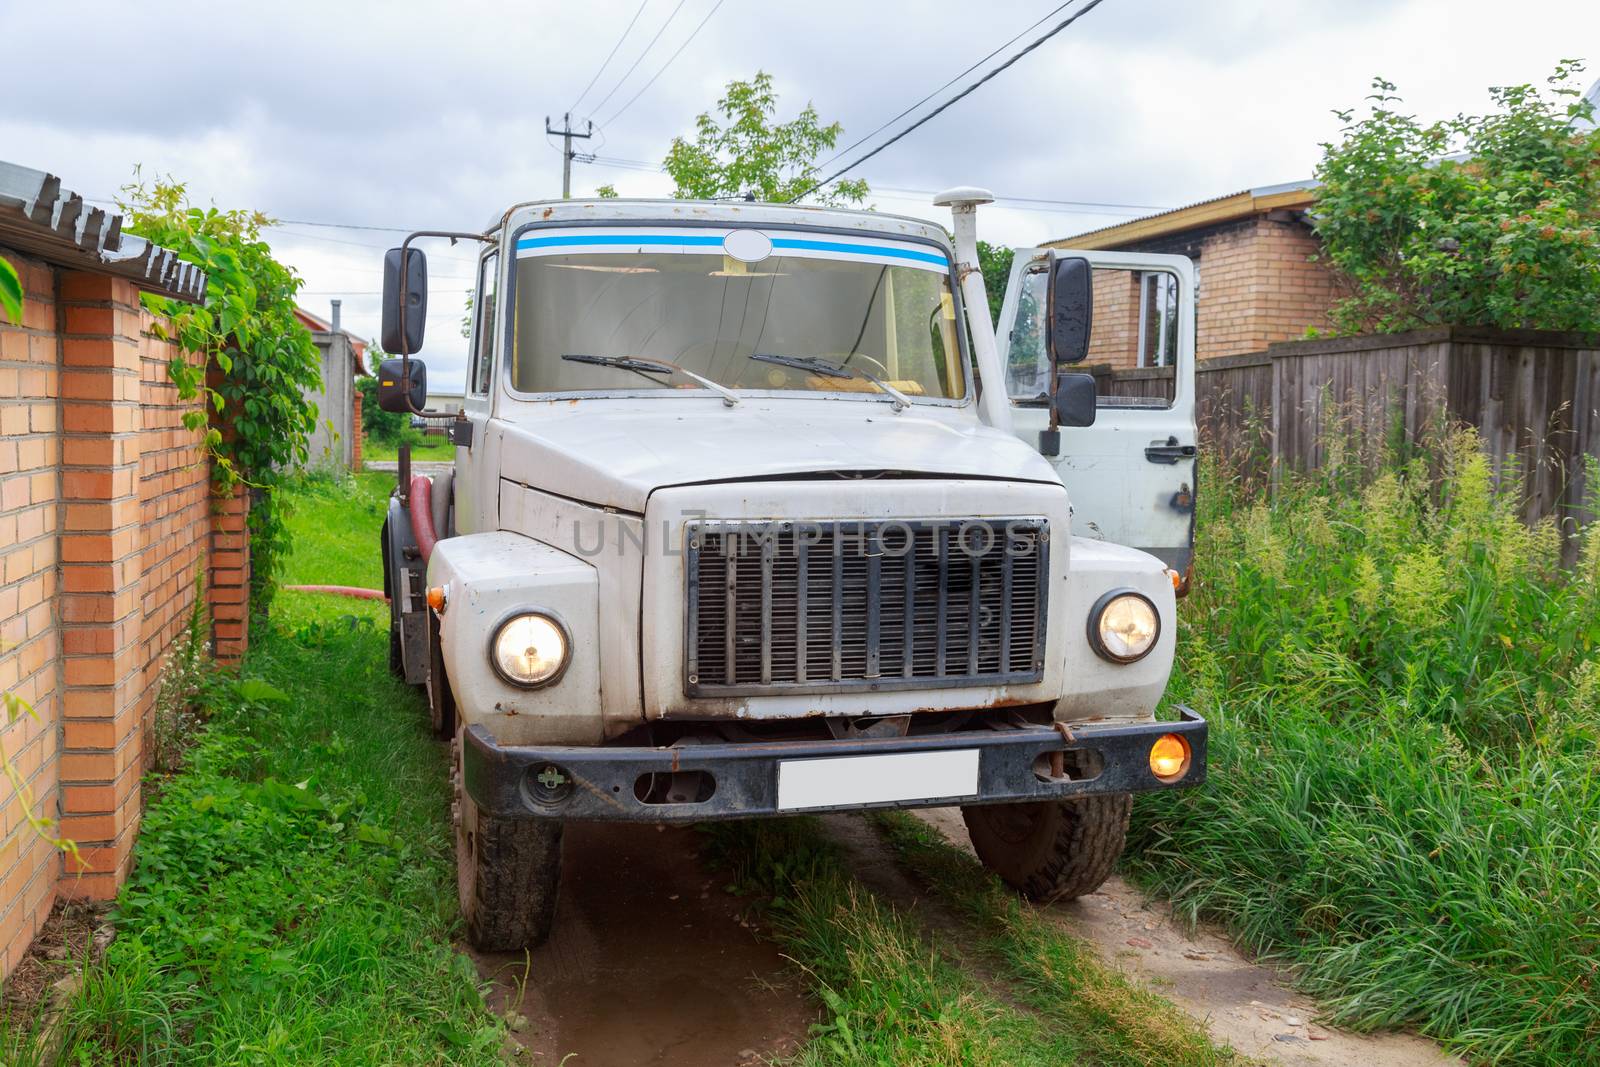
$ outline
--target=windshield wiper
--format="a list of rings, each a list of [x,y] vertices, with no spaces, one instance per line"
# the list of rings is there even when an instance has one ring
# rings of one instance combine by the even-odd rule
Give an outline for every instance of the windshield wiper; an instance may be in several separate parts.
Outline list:
[[[742,398],[736,392],[724,386],[670,361],[653,357],[623,356],[606,356],[581,353],[569,353],[562,356],[563,360],[615,368],[645,375],[677,372],[722,396],[725,406],[732,407],[738,404]]]
[[[808,370],[827,377],[840,378],[859,377],[868,381],[888,396],[896,412],[903,411],[911,405],[910,399],[904,394],[868,372],[845,364],[813,356],[796,356],[767,353],[754,353],[749,357],[753,360]]]

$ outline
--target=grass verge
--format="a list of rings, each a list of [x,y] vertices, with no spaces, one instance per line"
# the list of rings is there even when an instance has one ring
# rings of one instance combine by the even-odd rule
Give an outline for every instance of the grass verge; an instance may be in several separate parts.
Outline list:
[[[796,1057],[797,1064],[892,1064],[1049,1065],[1079,1062],[1106,1064],[1202,1064],[1226,1061],[1172,1006],[1099,973],[1095,980],[1096,1004],[1051,1002],[1065,991],[1088,995],[1089,982],[1062,982],[1063,968],[1080,977],[1088,965],[1065,938],[1048,945],[1040,987],[1021,984],[1025,1002],[1020,1004],[964,967],[965,957],[898,911],[853,878],[842,855],[814,819],[721,824],[711,828],[714,857],[733,870],[737,889],[759,898],[766,925],[810,981],[830,1016]],[[988,901],[1007,915],[1018,911],[1015,901]]]
[[[1172,897],[1180,912],[1221,918],[1248,946],[1296,965],[1302,982],[1342,1024],[1360,1028],[1413,1025],[1477,1062],[1553,1065],[1600,1062],[1600,781],[1593,768],[1600,728],[1600,523],[1592,528],[1575,569],[1561,568],[1561,540],[1552,526],[1523,527],[1515,478],[1496,479],[1470,434],[1444,442],[1429,466],[1419,461],[1389,469],[1364,486],[1344,481],[1349,469],[1285,489],[1272,504],[1247,498],[1213,476],[1198,537],[1200,586],[1184,608],[1179,667],[1171,693],[1203,710],[1212,723],[1208,780],[1200,789],[1145,797],[1135,807],[1128,866],[1150,889]]]
[[[309,599],[283,595],[270,625],[254,630],[250,654],[240,675],[216,675],[205,686],[206,727],[145,814],[133,874],[115,904],[116,938],[87,974],[63,1021],[62,1062],[434,1064],[499,1062],[501,1029],[485,1008],[475,970],[451,945],[456,906],[444,756],[427,735],[417,695],[385,671],[382,604],[348,601],[306,612]],[[378,532],[366,479],[313,488],[300,493],[292,573],[300,580],[362,583]]]
[[[446,437],[434,435],[418,435],[411,443],[411,456],[414,461],[445,462],[453,461],[455,457],[455,447]],[[398,444],[369,438],[363,443],[363,460],[395,462],[398,458]]]

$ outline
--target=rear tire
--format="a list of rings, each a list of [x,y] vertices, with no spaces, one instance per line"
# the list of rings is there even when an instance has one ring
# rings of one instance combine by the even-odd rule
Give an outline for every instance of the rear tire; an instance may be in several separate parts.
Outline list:
[[[1124,846],[1132,801],[1131,794],[1121,793],[1055,801],[963,806],[963,814],[973,846],[983,864],[1029,900],[1043,902],[1070,899],[1095,891],[1108,878]]]
[[[547,939],[554,921],[561,864],[562,822],[552,820],[498,818],[480,812],[463,787],[460,758],[462,739],[458,731],[454,744],[455,826],[459,901],[469,943],[479,951],[512,952],[537,946]]]
[[[426,689],[430,713],[431,726],[435,736],[442,740],[452,739],[456,732],[456,705],[443,663],[439,618],[429,609],[428,616],[430,661]]]

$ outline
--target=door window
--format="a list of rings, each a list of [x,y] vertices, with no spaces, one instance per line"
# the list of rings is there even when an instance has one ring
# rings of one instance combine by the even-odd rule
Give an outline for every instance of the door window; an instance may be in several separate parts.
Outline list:
[[[477,322],[472,357],[472,368],[469,378],[469,392],[474,395],[487,395],[492,379],[492,364],[498,273],[497,268],[498,252],[490,252],[481,260],[476,313]]]
[[[1173,273],[1097,266],[1093,270],[1093,311],[1089,355],[1082,363],[1062,368],[1095,376],[1100,408],[1169,408],[1174,394],[1173,370],[1178,350],[1179,283]],[[1029,266],[1021,276],[1006,358],[1007,392],[1013,402],[1021,406],[1045,405],[1048,401],[1050,365],[1046,340],[1048,265],[1042,260]]]

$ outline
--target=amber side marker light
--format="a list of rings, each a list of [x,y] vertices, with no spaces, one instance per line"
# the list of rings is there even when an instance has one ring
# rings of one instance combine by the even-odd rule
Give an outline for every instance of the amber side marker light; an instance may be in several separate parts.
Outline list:
[[[1188,771],[1191,761],[1191,750],[1189,744],[1180,734],[1166,734],[1157,739],[1150,750],[1149,763],[1152,773],[1159,779],[1165,782],[1174,782],[1182,778]]]
[[[445,588],[441,586],[429,588],[426,592],[426,603],[436,612],[443,612],[447,597]]]

